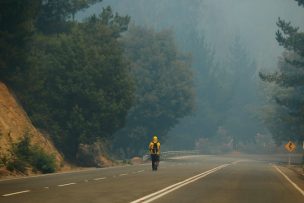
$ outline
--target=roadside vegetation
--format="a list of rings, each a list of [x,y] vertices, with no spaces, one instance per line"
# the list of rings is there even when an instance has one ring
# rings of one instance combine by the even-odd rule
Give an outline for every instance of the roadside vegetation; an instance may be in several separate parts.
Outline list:
[[[166,141],[176,149],[186,149],[201,148],[204,153],[227,153],[232,151],[267,152],[275,147],[271,135],[278,145],[291,139],[300,143],[304,141],[303,107],[304,101],[303,94],[304,34],[300,29],[281,19],[277,23],[279,30],[276,36],[277,41],[285,50],[279,62],[277,72],[261,72],[258,77],[256,60],[240,35],[234,36],[227,41],[225,56],[218,57],[216,51],[205,38],[205,25],[201,24],[202,1],[177,1],[173,4],[168,1],[159,1],[157,5],[146,0],[131,4],[126,1],[111,1],[110,4],[137,18],[140,23],[131,22],[131,16],[118,14],[109,6],[104,5],[102,0],[37,0],[27,1],[13,0],[2,2],[0,9],[0,80],[6,83],[13,91],[36,127],[47,133],[67,161],[86,166],[94,165],[96,158],[93,153],[113,153],[121,159],[125,159],[144,154],[152,135],[158,135],[162,143]],[[53,157],[47,155],[38,147],[28,145],[29,139],[26,135],[23,140],[16,144],[12,153],[15,158],[11,160],[2,159],[2,163],[12,170],[25,171],[29,164],[35,170],[43,172],[52,172],[56,170],[53,164]],[[100,5],[101,1],[103,6],[97,13],[93,12],[82,18],[77,15],[91,6]],[[261,97],[260,77],[263,81],[264,95]],[[304,0],[295,0],[300,7],[304,6]],[[269,100],[261,111],[266,99]],[[179,12],[179,8],[183,8],[183,12]]]
[[[37,145],[32,145],[31,142],[30,135],[25,134],[22,140],[14,144],[12,153],[10,157],[2,157],[1,160],[5,166],[9,171],[14,172],[25,174],[28,174],[30,168],[32,172],[49,173],[56,172],[57,168],[55,160],[55,156],[47,154],[44,150]]]
[[[161,135],[160,140],[165,140],[168,131],[178,123],[180,119],[192,113],[194,109],[194,105],[195,96],[193,80],[193,74],[191,70],[191,60],[190,55],[180,52],[175,45],[173,34],[171,31],[165,30],[159,32],[149,29],[137,26],[132,26],[129,31],[122,40],[125,50],[126,56],[130,63],[131,68],[130,72],[135,84],[136,89],[135,94],[135,99],[132,107],[127,114],[125,126],[114,135],[113,150],[124,157],[130,157],[145,153],[146,149],[146,143],[149,143],[152,134]]]
[[[122,144],[125,137],[134,138],[133,154],[138,153],[151,134],[156,132],[165,135],[169,128],[175,125],[178,119],[192,112],[194,98],[192,87],[191,58],[187,55],[177,49],[173,36],[167,31],[155,31],[136,27],[128,32],[130,16],[122,16],[112,11],[111,7],[105,7],[97,14],[92,15],[80,21],[75,18],[76,13],[83,10],[101,0],[74,0],[68,1],[62,0],[46,1],[42,0],[24,1],[13,0],[1,3],[0,18],[0,80],[5,82],[14,92],[35,126],[48,133],[56,146],[63,154],[64,158],[74,163],[85,163],[83,152],[82,146],[92,145],[97,142],[115,143]],[[24,171],[26,163],[33,165],[34,169],[50,172],[54,170],[51,163],[51,157],[37,157],[43,152],[39,149],[22,147],[28,140],[18,143],[14,153],[18,159],[8,163],[8,169]],[[122,128],[127,129],[128,135],[116,132]],[[122,151],[127,152],[129,145],[120,147]],[[126,117],[136,119],[126,123]],[[50,163],[49,167],[44,168],[43,162]],[[139,118],[143,123],[137,123]],[[144,106],[147,111],[143,111]]]
[[[304,142],[304,97],[303,93],[304,87],[304,33],[299,27],[295,27],[292,23],[279,18],[277,25],[279,29],[276,34],[276,39],[280,46],[284,47],[284,51],[278,63],[278,67],[276,71],[272,73],[260,73],[260,78],[267,83],[268,87],[266,91],[270,96],[270,101],[265,109],[264,120],[272,134],[274,139],[278,144],[285,143],[291,140],[291,141],[298,142],[301,146]],[[304,0],[297,0],[299,7],[304,7]]]

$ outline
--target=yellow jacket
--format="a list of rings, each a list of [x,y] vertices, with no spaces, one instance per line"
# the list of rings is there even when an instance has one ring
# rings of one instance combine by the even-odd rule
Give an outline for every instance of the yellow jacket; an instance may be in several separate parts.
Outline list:
[[[160,152],[160,142],[156,142],[156,143],[152,141],[151,143],[150,141],[149,148],[150,154],[158,154],[159,156]],[[154,149],[154,144],[156,144],[156,148],[157,146],[156,151],[156,153]]]

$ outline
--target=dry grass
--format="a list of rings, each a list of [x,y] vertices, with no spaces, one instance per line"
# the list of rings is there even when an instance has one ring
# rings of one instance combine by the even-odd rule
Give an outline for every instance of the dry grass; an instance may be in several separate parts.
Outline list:
[[[38,130],[33,126],[25,111],[23,109],[18,103],[14,97],[6,86],[6,85],[0,82],[0,156],[7,156],[9,157],[12,150],[12,144],[16,143],[21,140],[23,136],[27,133],[30,135],[32,144],[36,144],[43,148],[46,152],[51,154],[55,154],[56,158],[57,165],[60,166],[60,164],[63,160],[62,156],[58,152],[51,142]]]

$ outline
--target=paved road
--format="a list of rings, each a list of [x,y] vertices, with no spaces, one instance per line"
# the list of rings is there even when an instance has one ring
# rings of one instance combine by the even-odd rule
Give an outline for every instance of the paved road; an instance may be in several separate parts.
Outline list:
[[[161,163],[159,171],[155,172],[151,171],[150,165],[142,165],[101,169],[94,169],[86,171],[62,174],[49,175],[37,177],[12,180],[0,181],[0,202],[11,203],[52,203],[71,202],[75,203],[130,202],[154,202],[167,203],[171,202],[186,203],[204,202],[219,203],[225,202],[238,203],[254,202],[277,203],[283,202],[290,203],[304,203],[303,180],[298,179],[293,173],[281,167],[276,167],[272,164],[266,161],[233,157],[203,156],[191,156],[189,157],[182,157]],[[286,178],[286,177],[296,185],[292,185]],[[294,186],[299,185],[298,189]]]

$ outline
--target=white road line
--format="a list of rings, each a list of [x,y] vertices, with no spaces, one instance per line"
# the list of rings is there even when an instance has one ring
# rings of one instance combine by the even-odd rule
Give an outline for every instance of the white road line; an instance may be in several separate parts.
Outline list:
[[[74,171],[61,172],[45,174],[32,176],[21,177],[13,178],[4,179],[0,180],[0,182],[6,182],[16,180],[25,179],[38,178],[46,176],[54,176],[59,175],[70,174],[83,173],[92,171],[107,170],[111,170],[121,168],[133,167],[130,165],[124,165],[122,166],[114,166],[102,168],[91,168],[82,170]],[[146,163],[142,164],[138,164],[141,166],[151,165],[149,164],[151,163]]]
[[[26,191],[21,191],[7,194],[1,195],[4,197],[15,195],[19,194],[26,193],[30,192],[30,190],[24,190]]]
[[[99,178],[92,179],[96,181],[106,179],[106,177],[102,177],[100,178]]]
[[[237,164],[243,161],[244,160],[238,160],[233,162],[230,164],[234,164],[232,165]]]
[[[129,174],[127,174],[121,174],[118,176],[125,176]]]
[[[289,178],[289,177],[282,172],[276,165],[272,166],[289,182],[304,196],[304,191],[295,183],[290,179]]]
[[[68,184],[64,184],[58,185],[58,187],[62,187],[76,184],[77,183],[66,183]]]
[[[163,189],[153,193],[149,195],[147,195],[143,197],[133,201],[130,203],[148,203],[160,198],[161,197],[182,187],[196,181],[217,171],[230,165],[231,164],[224,164],[209,170],[202,173],[189,178],[185,180],[172,185],[167,187]]]
[[[138,171],[132,173],[135,174],[136,174],[144,172],[146,170],[142,170]],[[163,167],[162,166],[162,168],[163,168]]]

